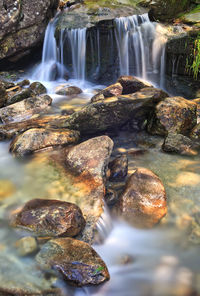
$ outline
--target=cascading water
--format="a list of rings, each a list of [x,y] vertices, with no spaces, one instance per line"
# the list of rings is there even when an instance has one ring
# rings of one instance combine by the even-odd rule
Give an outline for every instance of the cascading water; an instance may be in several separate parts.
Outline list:
[[[165,66],[164,68],[165,58],[165,46],[166,40],[162,33],[159,29],[160,28],[158,24],[150,22],[148,14],[142,15],[135,15],[127,17],[122,17],[115,19],[115,34],[118,51],[119,61],[120,75],[135,75],[144,79],[147,79],[159,85],[163,85],[163,81]],[[159,73],[159,77],[152,77],[158,75]]]
[[[86,52],[86,28],[78,29],[80,28],[76,29],[66,30],[64,34],[65,34],[66,38],[68,38],[70,42],[72,57],[73,77],[76,79],[85,80],[85,76]]]
[[[55,80],[59,78],[64,78],[68,71],[64,61],[64,55],[66,43],[71,48],[72,64],[72,74],[73,78],[83,80],[85,79],[85,67],[86,45],[86,28],[82,28],[67,30],[64,29],[60,31],[59,42],[57,46],[55,35],[56,26],[58,19],[58,14],[53,20],[49,22],[45,34],[42,56],[42,61],[35,71],[32,77],[33,79],[37,79],[42,81],[46,81]]]
[[[61,61],[58,57],[58,53],[55,36],[55,31],[58,18],[58,14],[52,21],[50,21],[46,29],[44,41],[42,55],[42,61],[40,65],[38,66],[33,74],[33,79],[37,79],[43,81],[48,81],[53,80],[58,77],[62,77],[66,71],[63,63],[62,62],[62,58]]]
[[[93,78],[97,82],[102,68],[107,72],[106,68],[102,61],[106,60],[106,52],[102,47],[103,45],[101,31],[98,27],[92,34],[86,28],[66,29],[60,29],[60,34],[56,43],[55,33],[56,25],[60,15],[57,15],[49,24],[46,31],[44,42],[42,58],[42,62],[36,70],[33,78],[36,79],[50,81],[59,78],[64,78],[69,75],[72,78],[84,81],[86,77],[87,79]],[[112,53],[116,47],[119,63],[119,73],[116,75],[134,75],[150,81],[159,86],[164,88],[165,56],[165,47],[166,39],[163,34],[159,24],[150,22],[147,14],[116,18],[114,21],[115,27],[114,32],[111,28],[108,33],[108,44],[111,48]],[[87,54],[91,56],[91,66],[87,65],[86,56],[87,40],[89,40],[90,46],[90,52]],[[88,75],[86,76],[86,67]]]

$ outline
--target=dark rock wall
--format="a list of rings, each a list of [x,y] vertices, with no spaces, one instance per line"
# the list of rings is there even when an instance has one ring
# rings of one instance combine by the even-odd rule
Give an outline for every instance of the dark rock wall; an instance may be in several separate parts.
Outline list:
[[[53,16],[58,5],[59,0],[39,0],[35,1],[29,0],[4,0],[0,2],[0,9],[1,13],[0,18],[0,65],[5,60],[16,61],[25,55],[29,53],[31,49],[37,45],[42,42],[47,23],[49,19]]]

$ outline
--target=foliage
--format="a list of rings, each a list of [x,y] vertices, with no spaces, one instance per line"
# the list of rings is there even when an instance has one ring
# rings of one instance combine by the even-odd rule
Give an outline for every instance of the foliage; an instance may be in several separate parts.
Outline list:
[[[191,55],[192,57],[192,59],[187,58],[186,61],[186,70],[189,74],[192,73],[192,74],[195,79],[197,79],[199,74],[200,74],[200,33],[195,40]]]

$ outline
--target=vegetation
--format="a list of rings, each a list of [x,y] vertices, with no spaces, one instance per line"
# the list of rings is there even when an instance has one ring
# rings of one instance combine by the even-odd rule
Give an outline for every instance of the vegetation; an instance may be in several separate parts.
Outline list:
[[[195,40],[193,48],[191,53],[190,58],[187,58],[186,63],[186,71],[190,74],[191,72],[193,76],[196,80],[197,79],[200,73],[200,33]]]

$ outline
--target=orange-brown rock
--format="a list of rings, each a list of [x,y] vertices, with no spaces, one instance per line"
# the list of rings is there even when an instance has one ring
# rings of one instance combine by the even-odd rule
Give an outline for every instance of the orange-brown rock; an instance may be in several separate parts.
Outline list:
[[[158,176],[154,174],[151,170],[144,168],[137,168],[135,172],[130,176],[126,184],[124,191],[121,196],[119,201],[119,205],[122,216],[128,221],[134,225],[140,227],[145,227],[149,228],[158,223],[163,216],[167,213],[167,209],[166,196],[165,189],[161,181]]]
[[[71,237],[75,236],[84,228],[85,224],[85,220],[79,207],[74,204],[57,200],[35,199],[26,203],[22,209],[13,217],[12,222],[12,226],[26,229],[32,232],[38,236],[48,237],[67,236]]]
[[[196,109],[197,111],[197,104],[194,102],[185,99],[181,97],[169,97],[157,104],[154,114],[150,119],[148,123],[148,131],[153,134],[162,135],[167,135],[169,132],[182,134],[187,135],[192,129],[196,124],[197,120]]]
[[[66,129],[60,129],[62,130],[56,129],[55,129],[33,128],[35,129],[30,129],[21,134],[20,134],[11,142],[10,147],[10,151],[14,154],[19,157],[30,154],[37,150],[49,147],[53,147],[61,145],[67,145],[75,143],[79,140],[79,133],[80,132]]]
[[[147,82],[137,78],[133,76],[122,76],[116,81],[121,84],[123,88],[123,90],[122,94],[130,94],[138,91],[146,87],[152,87],[152,85],[151,84]]]
[[[44,245],[41,250],[36,257],[37,261],[44,270],[52,269],[56,270],[68,284],[79,287],[87,285],[97,285],[102,283],[110,278],[108,270],[104,262],[96,252],[89,244],[70,238],[60,238],[51,240]]]

